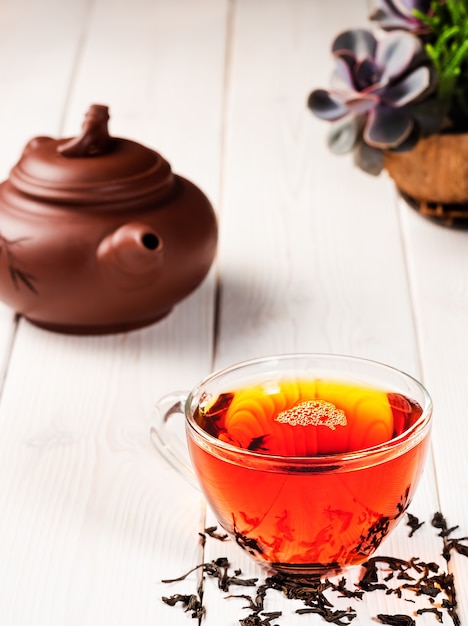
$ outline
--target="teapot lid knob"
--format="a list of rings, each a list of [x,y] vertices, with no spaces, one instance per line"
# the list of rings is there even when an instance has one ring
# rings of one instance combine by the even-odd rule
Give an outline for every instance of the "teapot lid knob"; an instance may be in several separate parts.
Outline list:
[[[108,131],[109,110],[108,106],[96,104],[92,104],[89,108],[84,118],[81,134],[63,143],[57,147],[58,152],[64,156],[73,158],[100,154],[105,153],[110,144],[111,138]]]
[[[125,210],[139,206],[148,207],[167,202],[176,191],[176,179],[168,162],[157,152],[131,140],[110,136],[108,131],[109,107],[101,104],[92,104],[85,115],[80,135],[74,137],[56,140],[49,137],[35,137],[27,144],[19,160],[10,172],[9,183],[15,191],[33,198],[55,203],[64,203],[68,206],[83,206],[114,210]]]

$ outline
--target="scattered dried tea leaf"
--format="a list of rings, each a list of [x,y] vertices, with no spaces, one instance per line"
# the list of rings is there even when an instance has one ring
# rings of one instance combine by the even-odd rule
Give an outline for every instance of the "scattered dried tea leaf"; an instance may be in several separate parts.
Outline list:
[[[301,614],[315,613],[320,615],[324,618],[326,622],[334,624],[338,626],[347,626],[351,621],[357,617],[356,613],[353,609],[349,611],[340,610],[332,611],[327,611],[319,607],[308,608],[300,609],[296,610],[296,613]],[[348,621],[343,621],[345,619]]]
[[[438,609],[434,607],[429,607],[431,608],[425,608],[417,609],[416,614],[421,615],[425,613],[432,613],[436,616],[437,620],[441,623],[443,623],[443,612]]]
[[[458,528],[458,525],[450,528],[448,526],[444,516],[440,512],[436,512],[433,517],[432,522],[432,526],[441,530],[439,536],[443,537],[447,537],[454,531]]]
[[[468,546],[461,543],[463,541],[468,541],[468,537],[461,537],[463,538],[452,539],[448,541],[446,545],[446,549],[449,553],[452,549],[463,556],[468,556]]]
[[[174,606],[178,603],[182,603],[185,608],[185,612],[192,612],[191,618],[200,619],[205,615],[205,609],[202,604],[200,597],[194,594],[187,595],[179,594],[175,594],[169,597],[162,597],[162,601],[170,606]]]
[[[416,623],[414,619],[407,615],[401,614],[392,615],[378,614],[377,617],[381,623],[386,624],[392,626],[415,626]]]
[[[424,524],[424,522],[420,522],[418,518],[410,513],[406,512],[407,520],[407,524],[410,528],[411,529],[408,537],[412,537],[417,530]]]
[[[301,601],[305,606],[295,611],[300,614],[318,614],[325,622],[339,626],[348,626],[358,615],[357,610],[350,606],[345,610],[339,609],[332,599],[343,597],[362,600],[365,593],[381,590],[387,595],[394,595],[406,602],[416,602],[407,594],[415,594],[426,606],[416,609],[414,616],[432,612],[440,623],[446,615],[451,618],[453,626],[461,626],[456,595],[454,575],[441,571],[437,563],[424,561],[415,557],[408,560],[387,556],[374,556],[362,565],[362,574],[354,589],[349,589],[344,576],[337,583],[327,579],[290,577],[278,574],[267,578],[260,585],[257,578],[243,579],[239,569],[234,569],[234,576],[230,572],[230,563],[226,557],[221,557],[210,562],[198,565],[179,578],[162,582],[173,582],[183,580],[193,571],[201,568],[206,576],[217,579],[218,587],[221,591],[229,591],[232,585],[255,588],[254,595],[241,594],[224,596],[228,598],[243,598],[248,602],[244,609],[250,610],[251,614],[239,620],[240,626],[281,626],[275,621],[281,616],[280,612],[265,612],[265,596],[270,590],[279,592],[286,598]],[[177,594],[161,599],[170,606],[180,605],[201,623],[206,611],[203,601],[204,575],[195,594]],[[441,530],[440,534],[444,542],[444,550],[455,550],[463,556],[468,556],[468,546],[462,543],[468,538],[448,538],[457,527],[449,528],[444,517],[439,512],[432,518],[432,525]],[[411,616],[404,614],[378,614],[377,619],[382,623],[391,626],[413,626],[417,623]],[[217,527],[211,527],[199,534],[217,539],[223,536],[216,532]]]
[[[343,410],[337,409],[335,405],[330,402],[321,400],[309,400],[298,404],[291,408],[281,412],[276,416],[275,421],[294,426],[325,426],[334,431],[337,425],[346,426],[347,422],[346,416]]]
[[[230,585],[247,586],[255,586],[258,580],[257,578],[245,579],[239,578],[239,575],[230,576],[228,572],[230,565],[228,559],[225,557],[221,557],[209,563],[203,563],[196,566],[177,578],[173,579],[163,579],[162,583],[171,583],[185,580],[191,573],[199,569],[202,569],[204,573],[211,577],[218,579],[218,587],[224,591],[228,591]]]
[[[468,556],[468,545],[461,542],[468,542],[468,537],[451,538],[450,536],[459,526],[457,525],[449,528],[445,518],[439,511],[433,516],[432,525],[440,530],[439,534],[444,540],[444,547],[442,555],[448,563],[450,559],[452,550],[464,556]]]
[[[205,529],[205,533],[212,538],[217,539],[221,541],[224,541],[228,539],[228,534],[224,533],[218,533],[217,530],[217,526],[213,526]]]
[[[272,626],[272,620],[276,619],[281,616],[281,612],[265,612],[261,614],[263,618],[258,614],[254,614],[246,617],[239,622],[241,626]]]
[[[296,613],[301,614],[314,613],[320,615],[327,623],[331,623],[337,626],[345,626],[357,616],[355,609],[350,608],[345,611],[335,609],[334,605],[324,593],[328,589],[336,589],[335,585],[328,580],[297,578],[291,578],[277,574],[274,576],[266,579],[266,585],[270,588],[280,591],[288,598],[301,600],[305,604],[307,608],[301,609],[297,609]],[[340,585],[340,592],[344,589],[343,581]]]
[[[360,591],[350,590],[346,587],[347,581],[343,576],[337,584],[330,583],[333,590],[339,593],[339,597],[353,598],[362,599],[363,595],[364,595],[364,591]]]

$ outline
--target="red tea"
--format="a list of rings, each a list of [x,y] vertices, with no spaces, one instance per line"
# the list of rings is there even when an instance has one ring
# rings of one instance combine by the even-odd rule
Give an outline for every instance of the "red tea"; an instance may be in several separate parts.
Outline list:
[[[251,555],[281,571],[323,573],[366,560],[402,515],[409,503],[423,466],[427,438],[395,454],[371,451],[362,461],[346,461],[329,456],[372,448],[404,434],[420,417],[422,410],[417,403],[402,395],[339,381],[325,380],[278,381],[221,394],[218,398],[201,402],[193,417],[200,427],[218,440],[255,453],[249,455],[224,448],[200,446],[189,436],[189,446],[194,466],[207,497],[219,521]]]

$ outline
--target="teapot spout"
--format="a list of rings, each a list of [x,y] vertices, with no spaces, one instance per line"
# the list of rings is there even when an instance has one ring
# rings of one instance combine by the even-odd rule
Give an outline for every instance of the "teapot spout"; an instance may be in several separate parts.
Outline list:
[[[143,223],[133,222],[124,225],[104,238],[100,243],[97,250],[97,258],[100,266],[107,274],[111,274],[122,285],[131,288],[141,287],[154,279],[162,265],[164,253],[162,240],[153,228]]]

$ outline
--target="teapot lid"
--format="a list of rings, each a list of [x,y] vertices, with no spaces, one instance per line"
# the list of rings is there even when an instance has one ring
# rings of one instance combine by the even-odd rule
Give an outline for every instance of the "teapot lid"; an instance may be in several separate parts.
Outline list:
[[[174,187],[175,181],[169,163],[158,153],[138,143],[125,139],[111,137],[108,132],[108,106],[93,104],[85,115],[81,135],[70,139],[55,140],[49,137],[36,137],[27,144],[20,159],[10,173],[10,182],[17,190],[40,199],[71,204],[91,203],[116,208],[125,208],[130,204],[163,201]]]

